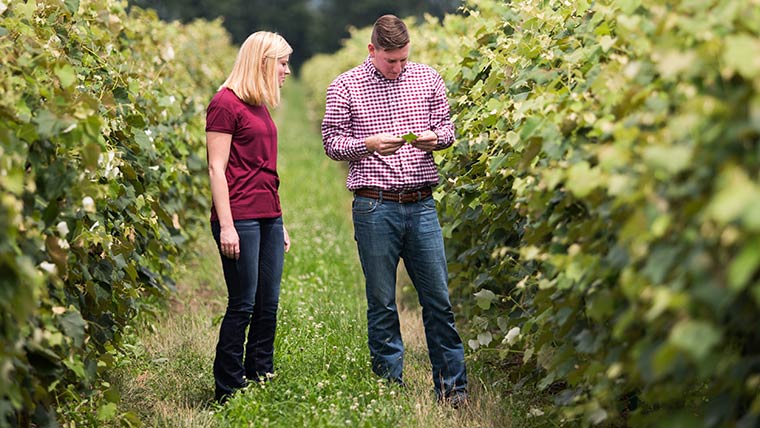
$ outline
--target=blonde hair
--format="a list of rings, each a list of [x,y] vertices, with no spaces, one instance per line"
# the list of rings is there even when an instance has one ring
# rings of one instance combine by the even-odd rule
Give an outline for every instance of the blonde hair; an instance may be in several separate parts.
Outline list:
[[[242,44],[232,70],[220,89],[225,87],[231,89],[241,100],[253,105],[260,105],[265,103],[270,107],[276,107],[280,100],[280,88],[278,74],[278,60],[292,53],[292,48],[283,37],[276,33],[264,31],[252,33]]]

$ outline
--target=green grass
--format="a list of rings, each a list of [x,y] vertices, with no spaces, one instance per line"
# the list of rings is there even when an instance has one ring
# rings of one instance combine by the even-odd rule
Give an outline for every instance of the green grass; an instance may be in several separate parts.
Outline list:
[[[146,426],[157,427],[500,427],[511,426],[510,416],[516,408],[483,381],[487,373],[476,362],[469,367],[472,404],[469,409],[456,411],[435,402],[419,307],[415,307],[416,298],[402,298],[402,331],[407,347],[405,377],[408,387],[403,390],[380,381],[371,373],[366,342],[366,306],[361,269],[356,252],[350,215],[351,195],[345,188],[346,167],[325,157],[317,124],[307,122],[301,86],[294,79],[285,84],[283,106],[275,112],[280,144],[278,163],[282,182],[281,193],[285,224],[293,241],[291,251],[286,254],[280,301],[275,356],[276,375],[270,382],[254,385],[232,397],[224,407],[213,403],[212,357],[226,298],[218,254],[208,231],[196,245],[197,256],[189,260],[178,275],[178,293],[166,314],[153,322],[145,322],[133,338],[129,353],[112,377],[122,396],[120,410],[136,414]]]

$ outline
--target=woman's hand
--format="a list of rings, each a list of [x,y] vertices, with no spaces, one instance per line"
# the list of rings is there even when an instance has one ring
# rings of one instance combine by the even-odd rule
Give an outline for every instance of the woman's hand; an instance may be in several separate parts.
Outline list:
[[[222,254],[227,257],[238,261],[240,254],[239,236],[234,226],[230,226],[221,228],[220,235],[220,243]]]
[[[287,230],[283,224],[284,239],[285,251],[286,252],[288,252],[290,248],[291,244],[290,238],[288,233]]]

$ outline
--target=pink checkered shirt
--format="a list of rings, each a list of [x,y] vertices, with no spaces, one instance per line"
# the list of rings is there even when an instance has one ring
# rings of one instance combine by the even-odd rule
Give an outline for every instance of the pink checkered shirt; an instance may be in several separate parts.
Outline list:
[[[450,119],[449,106],[444,83],[439,74],[429,66],[408,62],[399,77],[393,80],[385,79],[368,57],[364,63],[338,76],[328,88],[326,98],[326,109],[322,124],[322,133],[325,152],[331,159],[349,162],[349,171],[346,185],[349,190],[369,188],[393,191],[412,190],[427,186],[435,186],[440,178],[432,155],[405,143],[394,155],[384,156],[367,151],[365,138],[380,133],[387,133],[398,136],[412,132],[418,135],[429,129],[438,135],[438,150],[449,147],[454,142],[454,126]]]

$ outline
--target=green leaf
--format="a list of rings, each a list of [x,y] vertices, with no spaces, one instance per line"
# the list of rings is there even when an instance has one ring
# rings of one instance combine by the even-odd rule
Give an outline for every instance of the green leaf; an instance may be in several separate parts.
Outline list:
[[[132,114],[128,116],[127,115],[126,121],[129,125],[135,128],[145,128],[147,124],[142,114]]]
[[[485,346],[489,345],[492,342],[493,338],[492,334],[490,332],[486,331],[487,332],[482,332],[478,334],[477,338],[480,345]]]
[[[602,52],[607,52],[615,43],[617,39],[609,36],[605,35],[600,38],[599,43],[602,48]]]
[[[64,2],[65,6],[69,12],[73,15],[77,13],[79,8],[80,2],[80,0],[65,0]]]
[[[37,8],[37,4],[36,0],[30,0],[25,3],[22,1],[15,2],[13,9],[14,13],[19,17],[27,20],[31,20]]]
[[[53,135],[55,131],[56,126],[58,122],[57,118],[54,114],[47,110],[41,110],[33,120],[36,125],[37,125],[36,129],[40,136],[45,137],[49,137]]]
[[[751,80],[760,77],[760,56],[751,54],[748,52],[760,52],[760,40],[756,37],[745,34],[741,34],[727,37],[724,44],[725,48],[723,55],[723,59],[728,66],[735,69],[744,77]]]
[[[652,368],[654,371],[654,377],[658,379],[670,373],[678,359],[679,351],[676,347],[669,343],[665,343],[659,347],[653,356],[652,363]]]
[[[567,185],[569,189],[576,197],[581,198],[585,197],[601,184],[601,172],[596,168],[591,168],[588,162],[582,161],[571,166],[568,172]]]
[[[129,93],[127,89],[123,87],[115,87],[112,91],[115,101],[121,104],[128,104],[131,102],[129,97]]]
[[[107,403],[99,408],[97,412],[97,419],[101,421],[107,421],[113,419],[117,412],[117,405],[114,403]]]
[[[415,134],[411,132],[400,137],[403,139],[408,143],[410,143],[418,139],[420,137]]]
[[[622,12],[628,15],[632,15],[641,4],[641,0],[618,0],[615,4],[619,7]]]
[[[478,292],[474,294],[478,306],[487,311],[490,307],[492,302],[496,299],[496,295],[491,291],[487,289],[483,289]]]
[[[718,190],[712,198],[707,209],[709,215],[714,219],[723,223],[727,223],[743,216],[746,209],[750,206],[751,202],[760,197],[760,193],[756,185],[750,179],[743,170],[737,167],[731,167],[722,173],[718,180]]]
[[[24,181],[25,175],[23,169],[17,168],[19,169],[13,169],[9,172],[4,175],[0,175],[0,185],[4,190],[17,195],[21,195],[23,193],[24,185]]]
[[[695,52],[689,51],[685,52],[675,50],[663,53],[657,58],[658,62],[657,65],[658,70],[664,79],[672,79],[677,77],[685,71],[693,70],[694,64],[698,57]]]
[[[497,320],[497,324],[499,328],[502,332],[506,332],[508,327],[508,323],[506,319],[503,317],[498,317]]]
[[[743,247],[738,256],[730,263],[728,272],[729,286],[733,289],[738,291],[744,289],[752,276],[757,270],[760,263],[760,240],[754,239]]]
[[[614,312],[614,302],[612,293],[608,290],[601,290],[593,295],[590,299],[588,306],[586,308],[586,312],[590,318],[598,322],[602,321]]]
[[[63,361],[64,365],[76,374],[78,378],[83,379],[86,377],[85,368],[83,363],[78,356],[73,356]]]
[[[649,147],[644,150],[643,156],[646,163],[655,169],[664,170],[672,175],[679,173],[690,166],[692,157],[693,150],[691,147],[683,145],[658,145]]]
[[[92,171],[96,171],[98,166],[98,161],[101,154],[101,149],[100,145],[91,142],[85,145],[82,151],[82,158],[84,165],[88,170]]]
[[[541,124],[543,119],[535,116],[530,116],[520,128],[520,139],[526,141],[533,136]]]
[[[62,329],[67,336],[72,338],[77,346],[80,346],[84,340],[86,323],[79,312],[75,310],[69,310],[60,317],[60,324]]]
[[[153,147],[149,137],[143,130],[137,129],[133,129],[134,136],[134,140],[138,145],[143,152],[151,152]]]
[[[669,342],[678,348],[688,353],[696,360],[700,362],[704,360],[713,347],[720,343],[722,336],[721,332],[712,324],[706,321],[690,320],[685,320],[679,322],[671,331],[669,338]]]
[[[68,63],[63,65],[55,68],[55,75],[58,77],[62,87],[65,88],[71,87],[77,80],[76,73],[74,69]]]

